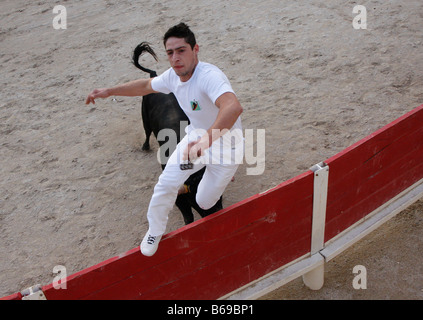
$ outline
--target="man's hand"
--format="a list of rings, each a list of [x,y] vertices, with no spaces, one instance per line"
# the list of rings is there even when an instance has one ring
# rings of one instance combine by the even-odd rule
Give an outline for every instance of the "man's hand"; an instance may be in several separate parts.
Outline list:
[[[88,96],[85,103],[88,104],[93,103],[91,104],[95,104],[95,99],[100,98],[108,98],[110,95],[108,89],[96,89],[92,91]]]
[[[208,142],[203,139],[199,139],[199,140],[192,142],[189,143],[184,151],[183,156],[183,160],[185,161],[189,160],[192,162],[203,155],[204,155],[205,150],[209,148],[209,146]]]

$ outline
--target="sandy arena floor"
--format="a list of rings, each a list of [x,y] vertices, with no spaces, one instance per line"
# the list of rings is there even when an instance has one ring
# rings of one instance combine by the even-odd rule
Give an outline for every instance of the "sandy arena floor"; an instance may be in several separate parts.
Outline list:
[[[149,41],[160,57],[159,63],[146,56],[144,65],[161,73],[169,68],[161,40],[166,29],[182,21],[188,23],[196,34],[200,49],[200,60],[216,64],[226,73],[244,108],[242,118],[244,128],[266,130],[265,172],[257,176],[246,175],[247,164],[243,164],[224,195],[225,207],[270,188],[309,169],[313,165],[330,157],[423,103],[423,5],[421,0],[366,0],[359,2],[367,8],[367,29],[353,29],[355,1],[238,1],[169,1],[163,4],[149,1],[63,1],[67,14],[67,30],[53,29],[54,7],[60,2],[42,1],[2,0],[0,16],[1,71],[0,130],[0,296],[11,294],[38,283],[47,284],[54,280],[53,267],[61,264],[71,274],[138,246],[147,228],[146,209],[161,169],[156,159],[157,143],[153,143],[154,151],[147,153],[140,150],[144,139],[140,110],[140,98],[105,99],[87,107],[84,103],[87,94],[96,87],[105,87],[147,76],[131,65],[131,52],[140,41]],[[421,200],[327,265],[325,287],[317,292],[307,290],[299,279],[268,295],[264,299],[423,299],[423,204]],[[367,267],[368,281],[366,290],[352,289],[353,267],[359,264]],[[168,232],[183,226],[182,215],[175,208],[170,214]]]

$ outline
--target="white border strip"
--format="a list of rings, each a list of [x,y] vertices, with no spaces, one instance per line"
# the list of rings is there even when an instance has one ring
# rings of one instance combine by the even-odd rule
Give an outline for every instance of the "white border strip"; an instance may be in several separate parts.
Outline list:
[[[223,297],[218,300],[252,300],[257,299],[266,294],[307,273],[320,266],[324,266],[324,257],[319,254],[316,254],[312,256],[308,255],[299,259],[295,263],[286,265],[276,270],[269,275],[267,275]]]

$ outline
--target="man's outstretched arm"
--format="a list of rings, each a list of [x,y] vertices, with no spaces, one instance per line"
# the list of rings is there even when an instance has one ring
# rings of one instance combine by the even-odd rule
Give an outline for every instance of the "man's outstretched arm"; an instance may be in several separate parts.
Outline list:
[[[131,97],[140,96],[144,96],[148,94],[155,93],[151,86],[151,82],[152,78],[147,79],[141,79],[122,84],[114,87],[108,88],[96,89],[91,92],[88,96],[85,103],[88,104],[92,103],[95,104],[95,99],[100,98],[107,98],[111,96],[127,96]]]

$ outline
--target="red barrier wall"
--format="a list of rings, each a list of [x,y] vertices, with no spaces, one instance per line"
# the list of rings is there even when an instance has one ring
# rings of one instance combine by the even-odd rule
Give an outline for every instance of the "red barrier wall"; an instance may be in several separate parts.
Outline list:
[[[21,300],[22,298],[22,297],[21,293],[17,293],[1,298],[0,299],[1,300]]]
[[[331,158],[326,161],[330,168],[329,178],[325,236],[326,242],[407,188],[423,178],[423,105],[422,105]]]
[[[308,171],[268,191],[250,198],[164,236],[154,257],[144,257],[137,248],[68,277],[66,290],[55,290],[52,284],[42,287],[43,291],[48,300],[61,299],[217,299],[310,252],[313,197],[313,173]],[[325,235],[326,242],[419,180],[423,178],[423,109],[422,105],[325,162],[330,166]],[[4,299],[19,299],[21,294],[15,294]]]
[[[68,277],[66,290],[55,290],[51,284],[42,288],[48,299],[216,299],[260,277],[309,252],[311,228],[313,175],[310,171],[276,187],[263,194],[257,195],[169,234],[163,237],[157,253],[152,257],[144,257],[137,248],[126,253]]]

